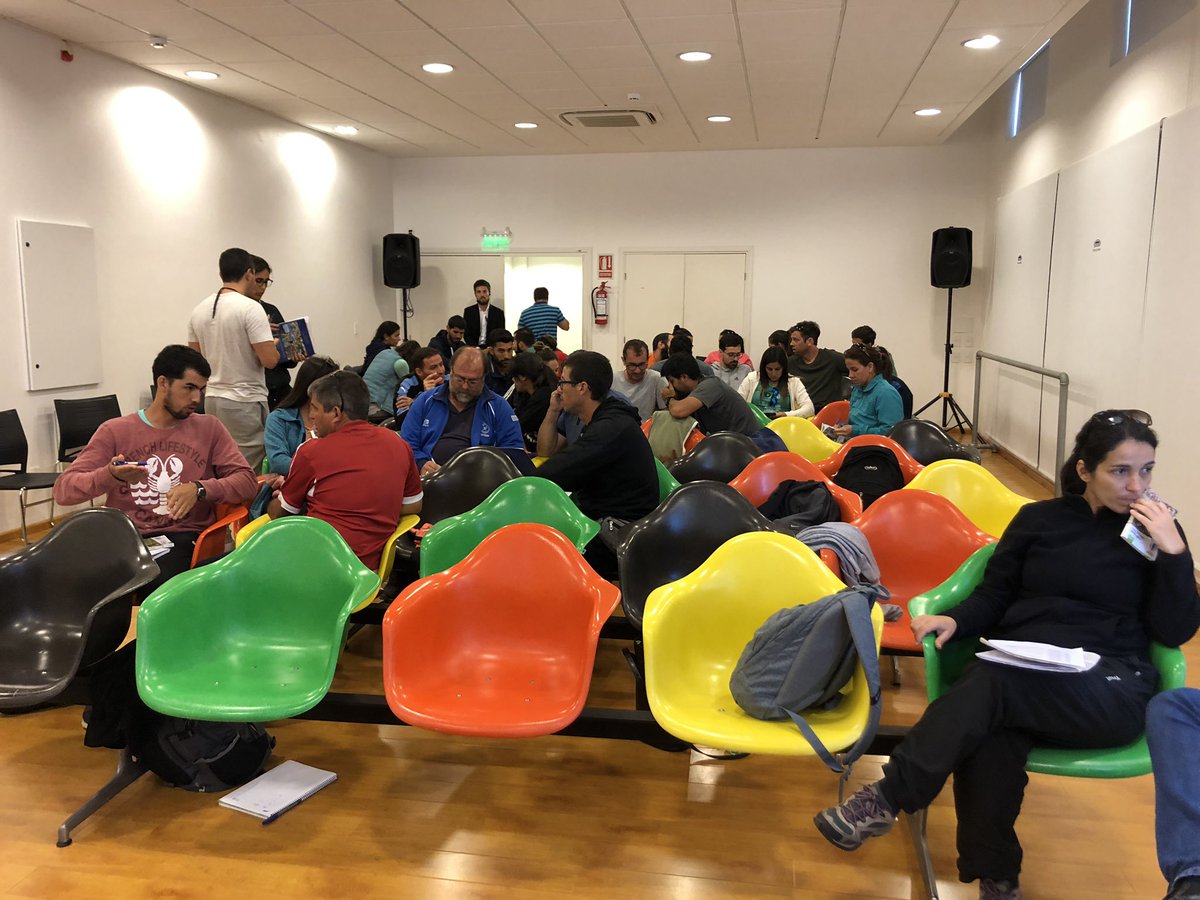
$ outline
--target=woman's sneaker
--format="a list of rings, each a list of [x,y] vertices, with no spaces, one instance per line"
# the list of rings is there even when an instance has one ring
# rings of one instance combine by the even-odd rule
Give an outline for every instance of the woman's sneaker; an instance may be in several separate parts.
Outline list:
[[[863,787],[840,805],[823,810],[815,816],[814,823],[823,836],[838,848],[848,851],[855,850],[868,838],[884,834],[890,830],[896,819],[896,814],[884,798],[877,783]]]
[[[979,900],[1021,900],[1021,891],[1016,881],[997,881],[985,878],[980,880]]]

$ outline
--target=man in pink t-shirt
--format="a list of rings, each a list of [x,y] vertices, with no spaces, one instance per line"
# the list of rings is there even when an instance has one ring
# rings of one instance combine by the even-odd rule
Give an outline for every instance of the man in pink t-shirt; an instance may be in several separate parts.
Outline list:
[[[55,502],[64,506],[80,504],[105,494],[105,505],[127,513],[143,536],[166,535],[175,546],[157,560],[161,575],[142,592],[147,596],[156,586],[189,567],[196,537],[215,520],[215,503],[248,503],[257,492],[256,478],[224,425],[212,416],[194,414],[212,370],[201,353],[182,345],[170,345],[157,354],[152,370],[156,388],[154,400],[146,409],[103,423],[70,467],[57,480],[54,489]]]
[[[361,561],[372,570],[378,568],[383,547],[403,516],[420,512],[423,492],[412,448],[396,432],[371,425],[366,421],[370,400],[367,386],[360,377],[349,371],[336,371],[314,381],[309,390],[313,426],[319,439],[303,442],[294,456],[286,481],[267,509],[272,519],[288,514],[305,514],[326,521],[338,531]]]

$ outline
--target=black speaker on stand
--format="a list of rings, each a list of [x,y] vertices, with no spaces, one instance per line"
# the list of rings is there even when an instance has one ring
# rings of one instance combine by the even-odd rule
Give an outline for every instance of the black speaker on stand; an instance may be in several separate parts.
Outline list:
[[[409,300],[409,290],[420,285],[421,280],[420,267],[420,240],[410,231],[406,233],[389,234],[384,236],[382,264],[385,286],[403,290],[403,338],[408,341],[408,320],[413,313]]]
[[[953,289],[970,286],[972,263],[972,232],[969,228],[949,227],[935,230],[932,236],[931,261],[931,286],[948,289],[946,328],[946,338],[944,348],[944,375],[942,391],[912,414],[915,418],[940,400],[942,404],[941,428],[948,431],[951,417],[960,433],[965,433],[965,428],[970,428],[973,441],[977,439],[973,423],[955,399],[950,389],[950,369],[953,346],[951,341],[952,327]]]

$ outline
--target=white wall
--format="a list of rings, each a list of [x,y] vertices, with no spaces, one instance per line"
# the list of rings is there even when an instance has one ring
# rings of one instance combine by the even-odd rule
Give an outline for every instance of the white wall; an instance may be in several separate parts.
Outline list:
[[[1003,198],[996,230],[998,275],[985,315],[984,339],[1006,345],[997,352],[1068,371],[1073,385],[1067,425],[1069,443],[1087,415],[1096,408],[1135,406],[1152,412],[1162,444],[1156,487],[1184,511],[1200,509],[1200,480],[1194,475],[1194,448],[1200,441],[1200,422],[1193,413],[1196,382],[1189,353],[1176,361],[1169,346],[1187,347],[1200,320],[1193,300],[1197,276],[1192,245],[1200,217],[1195,161],[1200,155],[1200,10],[1193,9],[1115,63],[1111,52],[1116,20],[1112,0],[1094,0],[1055,36],[1049,48],[1049,70],[1045,114],[1013,139],[1005,135],[1010,90],[998,92],[970,123],[991,135],[996,160],[994,194]],[[1038,421],[1038,391],[1025,391],[1026,408],[1013,403],[986,427],[1011,444],[1030,446],[1029,420]],[[1037,261],[1048,253],[1053,246],[1049,284],[1040,289],[1006,273],[1010,255],[1022,248]],[[1038,463],[1045,473],[1051,470],[1046,431],[1054,422],[1048,394],[1042,394],[1042,437]],[[984,391],[998,398],[1006,389],[993,381]],[[1135,0],[1135,13],[1151,7],[1155,0]],[[1014,334],[1013,321],[1024,323],[1024,334]]]
[[[0,160],[0,408],[17,407],[31,444],[31,469],[51,470],[56,454],[52,399],[116,392],[124,412],[133,411],[148,398],[151,359],[166,343],[186,341],[186,318],[196,303],[218,286],[217,256],[227,246],[243,246],[273,264],[276,283],[266,294],[287,315],[310,315],[317,349],[343,362],[360,363],[362,349],[381,318],[395,318],[395,293],[381,287],[378,244],[392,222],[390,162],[344,142],[308,132],[256,110],[83,49],[76,49],[74,63],[60,62],[58,40],[0,20],[0,107],[7,117]],[[75,389],[32,393],[27,390],[16,230],[17,219],[87,225],[95,230],[99,300],[102,322],[99,334],[79,333],[68,320],[62,323],[63,353],[79,342],[100,341],[105,373],[100,384]],[[18,523],[14,493],[0,503],[0,532]],[[33,517],[43,518],[47,507],[38,507]]]
[[[396,230],[413,229],[421,238],[423,252],[477,248],[481,227],[513,229],[512,252],[581,248],[589,253],[587,288],[595,286],[595,256],[612,253],[616,262],[614,308],[607,328],[590,327],[584,344],[616,358],[623,337],[620,254],[629,250],[751,249],[751,326],[747,338],[751,357],[758,358],[771,331],[810,318],[822,325],[822,344],[844,350],[852,327],[870,323],[890,349],[919,403],[941,388],[946,292],[929,287],[930,233],[951,223],[976,229],[975,286],[955,292],[955,324],[975,322],[990,281],[987,265],[989,203],[987,146],[962,136],[941,147],[598,155],[547,157],[399,160],[394,163]],[[415,289],[416,331],[424,340],[470,300],[471,283],[465,280],[451,297]],[[716,334],[697,336],[697,352],[715,349]],[[669,330],[673,323],[665,317],[659,330]]]

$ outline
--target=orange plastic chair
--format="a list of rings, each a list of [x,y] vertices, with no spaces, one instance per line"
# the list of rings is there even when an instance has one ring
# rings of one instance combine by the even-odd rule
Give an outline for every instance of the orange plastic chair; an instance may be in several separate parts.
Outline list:
[[[217,520],[200,534],[195,543],[190,567],[195,568],[199,563],[222,554],[225,550],[228,535],[231,533],[235,535],[249,522],[249,510],[245,505],[216,503]]]
[[[978,528],[946,498],[920,489],[889,492],[871,505],[855,523],[866,535],[881,572],[880,582],[893,594],[888,602],[901,606],[904,612],[900,620],[885,623],[882,641],[883,649],[919,655],[922,647],[913,639],[908,603],[912,598],[942,584],[973,552],[996,540]]]
[[[777,451],[762,455],[751,461],[735,479],[728,483],[757,507],[762,505],[779,484],[786,480],[821,481],[827,485],[837,503],[842,516],[841,521],[851,523],[863,513],[860,496],[833,483],[816,464],[794,453],[783,451]]]
[[[844,424],[849,420],[850,404],[849,400],[839,400],[828,403],[821,411],[811,418],[812,423],[818,427],[825,425],[833,426],[840,423]]]
[[[383,622],[383,673],[387,703],[397,717],[410,724],[445,733],[498,737],[528,737],[558,732],[577,718],[587,698],[600,629],[620,601],[620,590],[594,572],[567,537],[543,524],[522,523],[506,526],[488,536],[466,559],[449,569],[411,584],[391,604]],[[510,589],[513,572],[522,572],[519,588]]]
[[[878,435],[860,435],[851,438],[832,455],[818,463],[819,468],[831,479],[840,468],[847,453],[856,446],[879,446],[888,448],[895,453],[906,485],[923,469],[922,464],[915,459],[900,445],[886,436]]]

